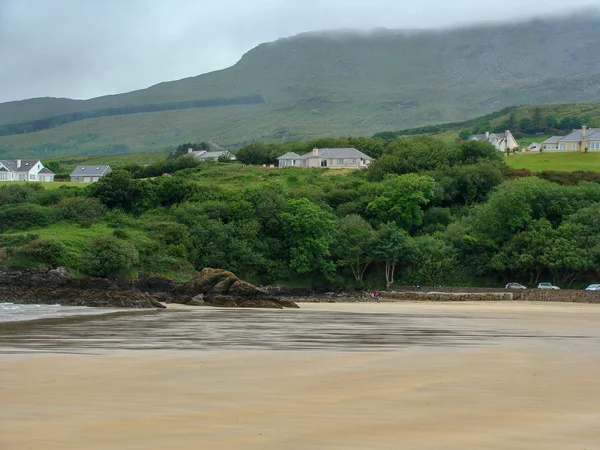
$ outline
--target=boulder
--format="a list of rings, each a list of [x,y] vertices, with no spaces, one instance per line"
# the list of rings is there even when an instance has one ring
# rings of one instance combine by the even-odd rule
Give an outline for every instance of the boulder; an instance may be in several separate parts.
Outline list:
[[[181,295],[177,295],[173,301],[190,304],[197,295],[202,294],[202,301],[209,305],[223,307],[246,307],[269,308],[299,308],[294,302],[289,300],[282,300],[263,290],[247,282],[241,280],[231,272],[222,269],[204,268],[191,280],[183,284],[180,290]]]
[[[192,298],[188,305],[195,306],[205,306],[206,304],[206,302],[204,300],[204,294],[199,294]]]

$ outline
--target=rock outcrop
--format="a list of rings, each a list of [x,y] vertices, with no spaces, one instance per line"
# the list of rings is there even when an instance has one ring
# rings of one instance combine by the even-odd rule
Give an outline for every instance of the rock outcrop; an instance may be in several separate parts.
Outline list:
[[[164,308],[163,303],[179,303],[198,306],[243,307],[269,308],[298,307],[293,301],[281,299],[240,279],[230,272],[219,269],[204,269],[188,282],[179,284],[170,279],[140,275],[135,282],[117,278],[111,279],[86,277],[82,278],[73,277],[66,268],[48,269],[30,269],[19,271],[13,271],[0,267],[0,302],[39,304],[52,304],[59,303],[66,306],[80,306],[126,308]]]
[[[129,289],[126,281],[95,278],[75,278],[63,267],[55,269],[31,269],[20,271],[11,271],[0,267],[0,302],[7,302],[25,304],[58,304],[69,306],[109,307],[114,308],[166,308],[160,301],[160,296]]]
[[[185,283],[178,289],[182,295],[177,295],[173,301],[188,304],[199,301],[198,295],[202,295],[201,301],[208,305],[223,307],[245,307],[268,308],[281,308],[285,307],[294,308],[299,308],[293,301],[280,299],[249,283],[241,280],[231,272],[220,269],[205,268],[197,274],[195,278]]]

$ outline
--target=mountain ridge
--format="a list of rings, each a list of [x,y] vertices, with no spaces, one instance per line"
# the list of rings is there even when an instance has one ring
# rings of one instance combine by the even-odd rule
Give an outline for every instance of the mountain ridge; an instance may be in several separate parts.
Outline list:
[[[245,96],[260,95],[265,102],[248,107],[236,105],[187,110],[184,114],[162,111],[120,117],[119,127],[126,126],[131,130],[127,133],[117,129],[111,117],[91,118],[36,132],[0,137],[0,155],[13,155],[17,152],[49,155],[102,153],[116,143],[132,151],[160,149],[177,144],[182,139],[196,141],[212,139],[223,145],[234,146],[253,141],[309,138],[319,135],[371,135],[381,131],[465,120],[513,105],[600,101],[600,57],[594,49],[600,47],[600,16],[593,13],[591,17],[572,16],[561,19],[543,19],[506,25],[472,26],[439,30],[400,30],[309,32],[258,45],[244,54],[237,63],[228,68],[180,80],[164,82],[144,89],[85,100],[46,98],[39,102],[34,99],[0,104],[0,125],[20,123],[84,111]]]

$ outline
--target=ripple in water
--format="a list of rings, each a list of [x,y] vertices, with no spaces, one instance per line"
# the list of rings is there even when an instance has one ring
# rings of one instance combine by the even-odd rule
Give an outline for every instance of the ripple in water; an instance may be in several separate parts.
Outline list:
[[[500,329],[498,320],[485,317],[435,314],[365,313],[289,310],[200,309],[183,311],[179,310],[141,311],[91,317],[77,317],[42,320],[37,322],[0,324],[0,352],[7,353],[30,351],[89,353],[117,350],[189,350],[236,350],[251,349],[292,350],[383,351],[414,346],[429,347],[494,345],[506,339],[537,339],[586,340],[598,343],[598,336],[569,336],[545,335],[537,331],[518,329],[506,322],[506,327]]]

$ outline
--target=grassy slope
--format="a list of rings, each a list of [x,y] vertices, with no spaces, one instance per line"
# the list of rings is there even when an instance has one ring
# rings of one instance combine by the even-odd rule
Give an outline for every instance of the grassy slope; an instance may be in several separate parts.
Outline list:
[[[427,124],[463,120],[515,104],[599,100],[600,94],[597,71],[600,56],[588,50],[600,46],[600,21],[596,18],[563,18],[546,22],[409,34],[385,30],[371,34],[349,33],[306,34],[261,45],[249,52],[232,68],[174,82],[163,83],[144,90],[80,102],[57,99],[40,99],[0,105],[0,124],[32,119],[71,111],[134,104],[144,104],[260,93],[267,104],[206,108],[91,119],[32,134],[0,137],[0,156],[20,155],[45,158],[61,155],[107,154],[162,149],[187,140],[212,140],[229,147],[256,140],[304,139],[325,135],[370,135],[380,131],[395,130]]]
[[[523,168],[528,169],[534,172],[549,171],[593,171],[600,172],[600,152],[590,152],[586,153],[580,152],[559,152],[553,153],[548,151],[540,153],[532,153],[512,155],[507,158],[507,164],[514,168]]]

